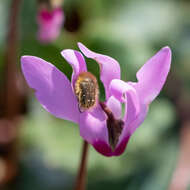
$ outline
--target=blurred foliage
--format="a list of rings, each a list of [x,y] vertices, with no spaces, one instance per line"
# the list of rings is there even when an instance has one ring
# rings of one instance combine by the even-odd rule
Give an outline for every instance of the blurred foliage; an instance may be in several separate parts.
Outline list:
[[[123,80],[136,80],[135,73],[146,61],[150,57],[163,46],[169,45],[173,51],[172,71],[176,72],[187,89],[190,90],[190,66],[189,62],[190,58],[190,5],[189,1],[161,0],[157,1],[149,0],[143,1],[131,0],[126,1],[122,0],[65,0],[63,6],[67,22],[59,38],[51,44],[47,45],[40,44],[36,39],[36,33],[37,29],[36,18],[37,6],[35,0],[23,0],[21,15],[20,30],[20,47],[19,56],[24,55],[31,55],[38,56],[54,64],[70,78],[71,77],[72,69],[60,55],[61,49],[77,49],[77,42],[81,41],[91,49],[97,52],[108,55],[119,61]],[[104,157],[99,154],[92,148],[90,150],[88,168],[88,189],[119,189],[123,190],[128,189],[154,190],[167,189],[169,183],[174,169],[176,165],[176,161],[178,154],[178,117],[174,106],[165,93],[166,87],[160,96],[151,106],[147,119],[133,135],[124,154],[119,157],[110,158]],[[57,119],[45,112],[33,96],[29,97],[29,112],[22,125],[21,131],[20,144],[21,148],[20,155],[21,172],[17,181],[16,189],[34,189],[39,190],[46,189],[48,190],[71,189],[78,165],[80,156],[82,140],[79,135],[78,126],[66,121]],[[9,10],[9,1],[1,1],[0,2],[0,61],[2,67],[3,49],[5,45],[5,35],[8,25],[7,18],[7,14]],[[99,69],[97,63],[86,58],[88,69],[97,76],[99,76]],[[101,99],[104,99],[104,91],[101,82]]]

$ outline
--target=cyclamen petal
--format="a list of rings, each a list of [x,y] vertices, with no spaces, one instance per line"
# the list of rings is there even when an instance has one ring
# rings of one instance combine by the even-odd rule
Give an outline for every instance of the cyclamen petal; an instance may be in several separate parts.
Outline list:
[[[142,102],[144,102],[144,104],[148,104],[152,102],[154,100],[161,90],[165,82],[170,69],[171,61],[171,51],[169,47],[165,47],[161,49],[161,50],[145,63],[137,73],[137,76],[138,82],[135,86],[138,92]]]
[[[78,124],[79,118],[79,112],[76,98],[72,90],[70,82],[65,75],[56,68],[56,67],[40,58],[32,56],[22,56],[21,61],[22,67],[22,71],[29,86],[35,90],[35,95],[38,100],[46,110],[55,116],[63,119],[70,120]]]
[[[106,122],[106,117],[103,111],[100,106],[98,106],[90,112],[82,112],[80,115],[79,125],[80,129],[80,135],[90,143],[93,144],[96,140],[100,140],[108,143],[107,133]]]

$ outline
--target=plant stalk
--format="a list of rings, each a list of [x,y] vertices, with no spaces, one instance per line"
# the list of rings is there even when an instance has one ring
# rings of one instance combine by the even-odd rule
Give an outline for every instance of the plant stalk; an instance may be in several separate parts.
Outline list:
[[[79,167],[77,176],[75,185],[74,190],[85,190],[86,186],[86,173],[87,163],[88,149],[89,145],[85,140],[83,143],[83,147],[81,159],[80,165]]]

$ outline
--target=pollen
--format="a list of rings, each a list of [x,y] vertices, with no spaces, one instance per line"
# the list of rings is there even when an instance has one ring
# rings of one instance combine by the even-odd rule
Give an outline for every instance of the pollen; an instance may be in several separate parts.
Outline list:
[[[75,94],[77,98],[79,106],[80,111],[85,111],[94,107],[95,107],[98,97],[99,93],[99,89],[96,77],[92,74],[89,72],[84,72],[80,74],[77,79],[74,86]]]

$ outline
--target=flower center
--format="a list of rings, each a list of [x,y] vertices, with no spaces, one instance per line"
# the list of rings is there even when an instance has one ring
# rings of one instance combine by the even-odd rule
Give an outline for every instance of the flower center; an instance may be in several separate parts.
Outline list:
[[[75,83],[74,90],[75,90],[75,94],[77,98],[79,104],[79,108],[81,112],[84,111],[88,110],[88,109],[92,108],[96,105],[98,98],[99,93],[99,89],[96,77],[92,74],[89,72],[83,72],[81,73],[80,73]]]

